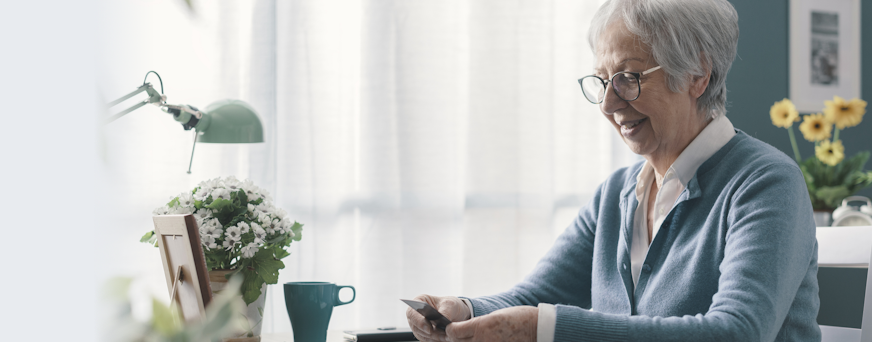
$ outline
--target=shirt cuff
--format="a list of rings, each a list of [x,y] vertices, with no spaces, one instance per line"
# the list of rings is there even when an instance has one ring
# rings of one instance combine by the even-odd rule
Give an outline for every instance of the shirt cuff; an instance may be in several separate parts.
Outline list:
[[[470,319],[474,317],[475,317],[474,310],[471,301],[470,301],[466,298],[460,298],[467,307],[469,311],[470,315]]]
[[[553,342],[555,333],[556,321],[556,309],[553,304],[539,303],[538,306],[539,311],[537,325],[537,342]]]

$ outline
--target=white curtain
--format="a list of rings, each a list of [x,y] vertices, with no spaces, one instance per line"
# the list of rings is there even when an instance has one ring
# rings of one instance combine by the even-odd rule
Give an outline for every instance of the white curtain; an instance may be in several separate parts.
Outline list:
[[[331,330],[404,325],[404,305],[398,300],[422,293],[475,296],[503,291],[527,274],[604,178],[613,171],[636,160],[600,113],[582,97],[576,79],[592,72],[592,58],[586,39],[588,25],[601,0],[501,1],[376,1],[372,0],[246,1],[194,2],[195,13],[189,13],[181,1],[143,1],[120,4],[107,1],[101,79],[101,90],[108,101],[133,89],[148,70],[161,72],[169,102],[203,106],[222,97],[247,101],[259,112],[265,128],[266,143],[251,145],[198,145],[191,175],[185,174],[193,136],[155,108],[142,109],[104,127],[102,138],[113,198],[106,220],[115,258],[106,262],[106,274],[129,274],[143,280],[140,291],[166,296],[158,251],[135,241],[151,227],[150,211],[203,179],[229,175],[250,179],[270,190],[279,206],[304,225],[303,240],[292,245],[278,284],[269,287],[263,332],[290,332],[281,282],[319,280],[357,287],[355,303],[334,309]]]

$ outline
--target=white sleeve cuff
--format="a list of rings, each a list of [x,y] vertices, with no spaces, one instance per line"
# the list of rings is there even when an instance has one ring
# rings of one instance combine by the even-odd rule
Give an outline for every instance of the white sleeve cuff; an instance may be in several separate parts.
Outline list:
[[[554,338],[556,323],[556,307],[551,304],[541,303],[537,305],[539,310],[537,325],[537,342],[553,342]]]
[[[475,316],[473,307],[471,303],[468,299],[464,298],[460,298],[464,303],[467,307],[470,313],[470,318],[476,317]]]

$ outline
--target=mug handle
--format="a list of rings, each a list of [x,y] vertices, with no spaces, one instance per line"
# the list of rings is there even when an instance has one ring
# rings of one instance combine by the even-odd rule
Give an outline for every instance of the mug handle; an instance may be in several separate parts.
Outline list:
[[[338,306],[348,304],[354,301],[356,297],[356,291],[354,287],[352,286],[341,286],[337,285],[336,290],[334,296],[334,306]],[[339,297],[339,293],[342,288],[348,288],[352,289],[353,293],[353,295],[352,299],[346,302],[341,301]]]

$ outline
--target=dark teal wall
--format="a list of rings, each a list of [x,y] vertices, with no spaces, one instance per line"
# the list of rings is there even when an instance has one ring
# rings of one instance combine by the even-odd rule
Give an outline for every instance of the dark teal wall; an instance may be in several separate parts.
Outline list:
[[[793,154],[786,129],[772,126],[769,116],[769,108],[773,103],[789,96],[789,0],[731,0],[739,15],[740,37],[738,47],[738,55],[727,78],[728,96],[728,115],[734,126],[778,148],[789,155]],[[861,4],[862,38],[861,62],[862,72],[861,84],[863,99],[870,103],[866,110],[872,112],[872,3]],[[872,113],[864,115],[863,123],[840,133],[840,138],[846,147],[846,155],[851,156],[861,150],[872,150]],[[814,154],[813,144],[803,139],[796,124],[794,128],[801,154],[805,158]],[[867,188],[859,194],[872,198],[872,189]],[[872,168],[871,162],[866,165],[867,170]]]

